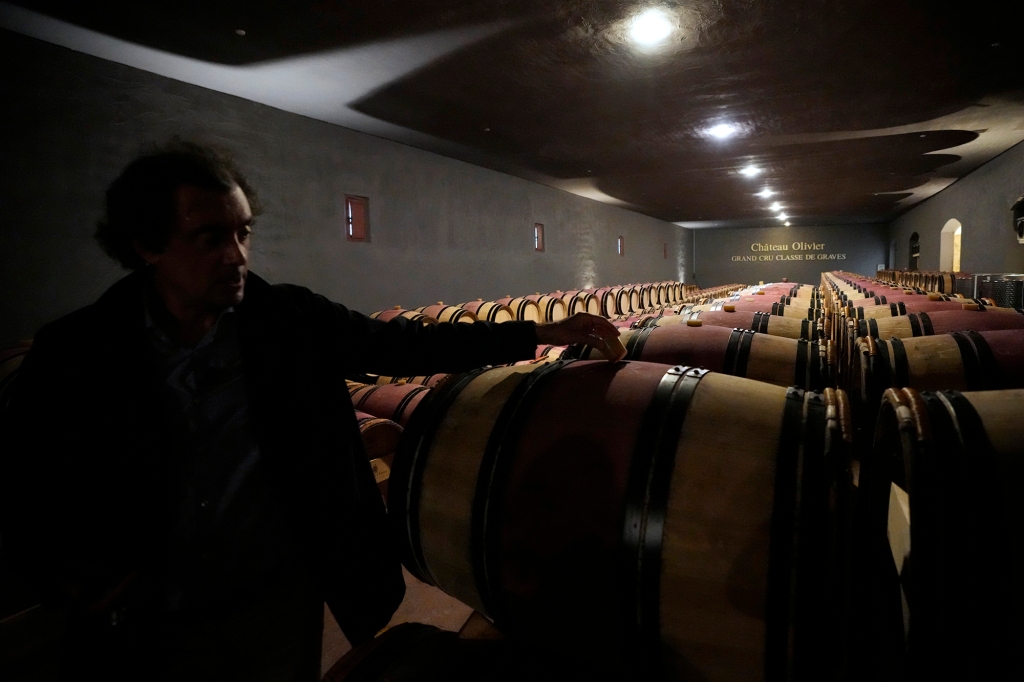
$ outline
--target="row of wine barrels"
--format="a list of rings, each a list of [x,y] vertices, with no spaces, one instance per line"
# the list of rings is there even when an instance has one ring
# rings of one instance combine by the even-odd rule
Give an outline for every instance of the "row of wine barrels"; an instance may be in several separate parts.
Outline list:
[[[954,292],[957,280],[972,279],[972,274],[963,272],[942,272],[916,271],[908,272],[889,270],[877,272],[878,278],[883,281],[887,280],[895,284],[919,287],[926,291],[950,293]]]
[[[833,582],[837,511],[830,490],[847,479],[838,391],[819,394],[701,370],[648,363],[575,360],[539,366],[492,368],[464,374],[434,391],[410,422],[394,464],[390,513],[406,566],[413,574],[490,617],[508,635],[627,671],[631,679],[651,679],[657,669],[667,670],[671,679],[759,680],[766,679],[822,679],[837,658],[843,598]]]
[[[440,301],[433,305],[417,308],[416,311],[441,322],[462,323],[472,323],[477,321],[476,316],[470,311],[458,306],[446,305]]]
[[[537,303],[525,297],[517,297],[507,296],[496,301],[496,303],[507,306],[512,311],[514,320],[523,321],[542,322],[544,319]]]
[[[511,321],[518,319],[510,307],[501,303],[485,301],[482,298],[475,301],[461,304],[460,307],[474,314],[477,320],[499,323]]]
[[[539,308],[542,322],[555,322],[565,318],[568,314],[566,303],[561,298],[544,295],[538,293],[524,298],[536,303]]]
[[[880,653],[873,673],[878,680],[895,670],[905,679],[1001,679],[1019,668],[1020,641],[1024,641],[1024,621],[1017,617],[1024,607],[1019,569],[1024,561],[1024,501],[1018,489],[1024,473],[1024,389],[972,392],[920,392],[910,387],[885,391],[871,455],[862,468],[861,486],[866,506],[861,550],[866,557],[860,570],[872,572],[859,601],[869,610],[862,619],[876,624],[873,629],[861,629],[865,650]]]
[[[409,383],[399,384],[368,385],[351,382],[348,387],[353,405],[355,409],[396,422],[404,427],[413,413],[431,389],[427,386]]]
[[[688,325],[698,322],[704,325],[749,329],[756,332],[789,338],[815,341],[819,339],[820,333],[818,324],[813,320],[789,318],[761,312],[747,312],[725,311],[719,312],[709,311],[657,317],[653,316],[636,322],[635,327]]]
[[[626,348],[626,359],[673,365],[688,365],[765,382],[779,386],[795,386],[808,390],[824,390],[830,383],[826,353],[827,346],[812,342],[762,334],[749,330],[722,327],[677,325],[666,327],[649,327],[621,332],[620,340]],[[602,354],[588,345],[572,346],[563,357],[583,359],[600,359]]]
[[[421,312],[405,310],[400,306],[396,306],[390,310],[373,312],[369,317],[385,322],[399,317],[426,324],[437,324],[438,320]]]
[[[443,373],[438,374],[408,377],[400,377],[378,376],[375,381],[375,385],[398,384],[410,384],[426,386],[433,388],[447,380],[451,375]]]

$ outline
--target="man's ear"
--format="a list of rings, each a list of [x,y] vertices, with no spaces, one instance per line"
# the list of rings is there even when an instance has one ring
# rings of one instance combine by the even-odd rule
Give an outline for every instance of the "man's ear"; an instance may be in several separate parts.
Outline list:
[[[137,240],[133,240],[132,245],[137,254],[150,265],[156,265],[162,258],[162,253],[158,253],[150,251],[144,248]]]

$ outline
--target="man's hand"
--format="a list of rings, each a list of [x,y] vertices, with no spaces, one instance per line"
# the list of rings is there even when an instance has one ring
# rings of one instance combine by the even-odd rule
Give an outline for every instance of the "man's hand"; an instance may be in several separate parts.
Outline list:
[[[625,357],[626,351],[619,339],[619,330],[606,319],[595,315],[584,313],[579,313],[557,322],[536,325],[538,343],[542,345],[556,345],[587,344],[599,350],[609,361],[614,362],[621,360]]]

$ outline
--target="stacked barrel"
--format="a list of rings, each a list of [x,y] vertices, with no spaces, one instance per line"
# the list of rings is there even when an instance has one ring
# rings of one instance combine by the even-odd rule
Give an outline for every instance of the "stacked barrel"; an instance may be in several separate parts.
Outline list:
[[[1018,619],[1004,617],[1024,607],[1018,576],[1024,551],[1024,507],[1014,486],[1024,466],[1024,311],[948,293],[957,273],[879,273],[879,279],[840,272],[823,274],[821,289],[829,336],[835,347],[833,372],[851,396],[858,470],[853,554],[854,626],[857,673],[861,679],[926,678],[994,679],[1003,670],[1017,669],[1014,656],[1024,631]]]

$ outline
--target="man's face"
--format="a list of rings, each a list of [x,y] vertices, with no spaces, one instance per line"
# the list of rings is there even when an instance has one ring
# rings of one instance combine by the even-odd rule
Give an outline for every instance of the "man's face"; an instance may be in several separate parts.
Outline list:
[[[175,195],[176,216],[166,248],[160,253],[143,253],[143,257],[153,266],[159,287],[175,300],[177,304],[205,311],[220,311],[241,302],[246,278],[253,218],[249,202],[238,185],[226,192],[210,191],[186,185],[178,188]]]

